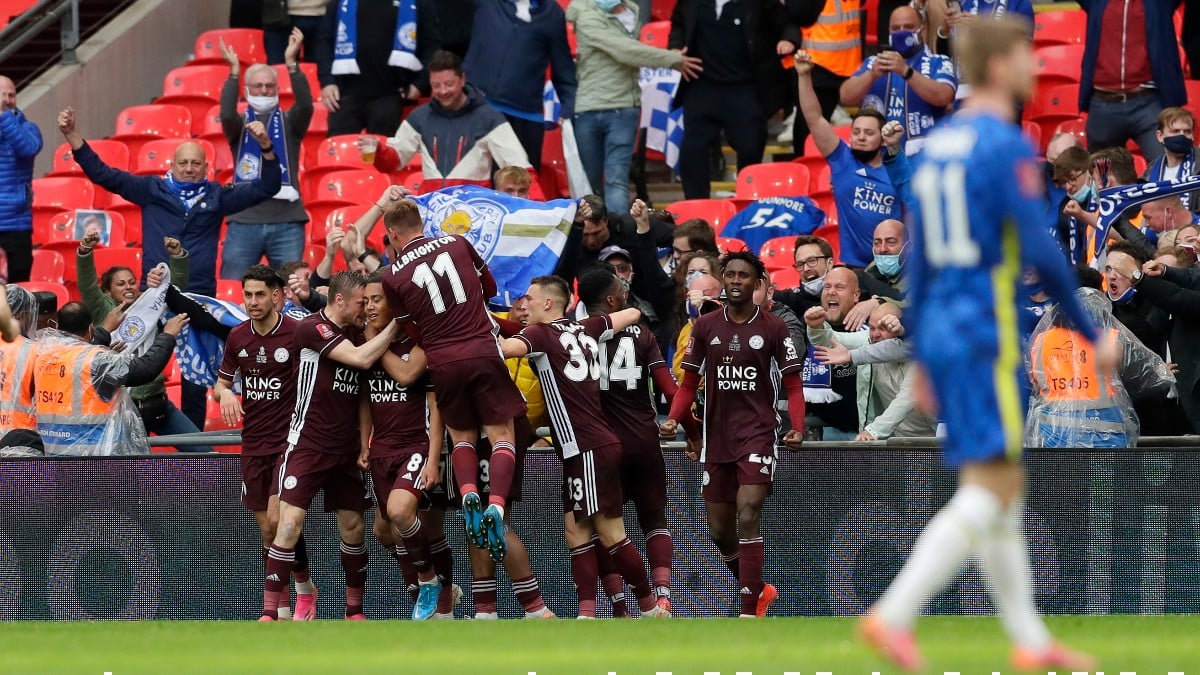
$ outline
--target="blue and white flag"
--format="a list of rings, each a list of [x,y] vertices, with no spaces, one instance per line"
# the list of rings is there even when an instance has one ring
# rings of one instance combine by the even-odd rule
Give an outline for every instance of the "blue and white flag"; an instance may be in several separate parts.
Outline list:
[[[1109,188],[1100,191],[1098,196],[1099,214],[1097,226],[1098,231],[1094,246],[1094,254],[1099,255],[1106,245],[1110,227],[1127,209],[1144,203],[1171,196],[1184,194],[1200,188],[1200,176],[1192,176],[1176,182],[1168,181],[1156,182]]]
[[[531,201],[509,196],[480,186],[464,185],[450,187],[410,198],[418,205],[425,225],[425,235],[434,238],[450,234],[466,238],[489,266],[498,288],[497,305],[508,307],[527,290],[530,280],[538,276],[552,274],[563,251],[575,214],[577,203],[571,200]]]
[[[674,97],[681,78],[680,71],[668,68],[641,68],[639,82],[642,92],[641,127],[647,129],[646,148],[663,153],[669,167],[674,168],[678,165],[678,155],[683,133],[682,108],[674,108]]]
[[[216,374],[223,358],[224,339],[206,331],[195,329],[190,325],[184,327],[177,340],[176,351],[176,359],[183,379],[201,385],[210,387],[216,384]],[[249,318],[242,306],[231,302],[193,293],[183,294],[201,305],[205,310],[222,324],[231,328],[245,321]]]
[[[111,336],[112,343],[123,342],[126,346],[126,353],[136,356],[142,356],[150,349],[159,331],[159,321],[166,310],[166,298],[167,290],[171,283],[169,267],[164,263],[159,263],[155,269],[163,273],[164,279],[160,286],[148,289],[140,295],[126,311],[121,322]]]
[[[556,91],[551,82],[548,79],[545,83],[543,93],[543,116],[546,127],[551,129],[557,126],[561,117],[562,105]]]
[[[833,369],[830,365],[824,364],[816,359],[814,346],[810,344],[802,367],[802,377],[804,397],[807,403],[833,403],[841,400],[842,396],[834,391],[832,387]]]

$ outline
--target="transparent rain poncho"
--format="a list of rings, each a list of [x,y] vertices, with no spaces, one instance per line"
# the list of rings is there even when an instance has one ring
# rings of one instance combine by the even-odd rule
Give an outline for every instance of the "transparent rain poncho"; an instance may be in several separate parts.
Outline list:
[[[1075,294],[1094,322],[1100,340],[1115,341],[1121,352],[1116,368],[1106,374],[1096,362],[1096,348],[1073,329],[1068,318],[1057,304],[1049,308],[1030,337],[1025,355],[1025,363],[1032,388],[1025,434],[1025,447],[1084,448],[1120,448],[1137,446],[1140,428],[1130,395],[1146,395],[1169,390],[1175,379],[1161,358],[1145,346],[1113,316],[1109,299],[1098,290],[1083,288]]]

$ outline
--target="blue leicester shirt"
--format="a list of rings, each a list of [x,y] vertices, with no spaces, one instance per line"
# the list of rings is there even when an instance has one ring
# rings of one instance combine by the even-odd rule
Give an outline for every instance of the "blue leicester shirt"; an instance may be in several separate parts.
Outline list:
[[[751,251],[759,251],[764,243],[773,238],[809,234],[825,224],[825,213],[809,197],[797,196],[793,197],[768,197],[754,202],[740,211],[728,221],[721,233],[722,237],[734,237],[745,241]]]
[[[827,158],[831,171],[832,190],[837,208],[840,234],[841,261],[848,266],[866,268],[873,260],[873,233],[880,221],[888,219],[901,219],[901,210],[899,201],[884,166],[874,167],[856,160],[846,142],[841,142]]]
[[[999,18],[1006,15],[1017,15],[1024,16],[1032,22],[1034,12],[1032,3],[1028,0],[962,0],[961,5],[962,11],[968,14],[990,18]]]
[[[901,75],[889,73],[874,81],[860,107],[879,111],[890,121],[897,121],[904,125],[906,150],[910,156],[919,149],[935,125],[945,114],[945,108],[932,106],[911,89]],[[958,84],[954,63],[949,57],[932,53],[927,47],[923,47],[906,61],[914,71],[957,90]],[[865,60],[853,76],[857,76],[869,71],[877,58],[873,56]]]

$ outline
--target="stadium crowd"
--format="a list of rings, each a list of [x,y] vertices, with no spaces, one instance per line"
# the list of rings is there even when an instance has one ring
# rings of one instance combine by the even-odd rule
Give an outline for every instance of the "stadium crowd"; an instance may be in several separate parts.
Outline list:
[[[594,616],[598,579],[621,615],[628,584],[643,616],[670,616],[671,537],[664,515],[666,477],[658,441],[685,434],[689,456],[703,460],[710,533],[742,590],[741,615],[764,616],[776,594],[763,578],[758,518],[771,486],[777,446],[797,450],[804,440],[869,441],[936,435],[938,414],[923,407],[906,334],[909,205],[927,193],[913,167],[926,138],[968,92],[947,39],[962,27],[1012,13],[1035,19],[1029,2],[879,2],[864,20],[858,0],[678,0],[669,14],[669,36],[657,46],[638,39],[656,3],[619,0],[433,2],[429,0],[296,1],[234,4],[262,28],[265,57],[231,38],[219,45],[218,144],[183,129],[169,163],[141,173],[105,140],[84,140],[70,108],[54,120],[75,175],[129,206],[101,228],[75,233],[73,212],[57,222],[73,234],[42,240],[32,162],[45,145],[41,125],[22,114],[13,82],[0,78],[0,238],[8,286],[0,317],[0,445],[6,455],[146,453],[146,436],[242,427],[243,503],[256,514],[263,540],[265,619],[314,617],[316,600],[302,534],[307,509],[318,490],[338,520],[349,619],[364,619],[366,471],[374,485],[375,534],[405,571],[417,618],[449,617],[460,594],[442,524],[446,508],[461,509],[470,537],[476,619],[496,618],[496,564],[504,564],[528,617],[549,617],[523,545],[504,523],[520,494],[523,454],[532,445],[554,445],[562,459],[564,520],[582,617]],[[1093,346],[1052,303],[1036,272],[1025,271],[1018,308],[1032,400],[1025,441],[1031,447],[1131,447],[1140,436],[1200,432],[1200,269],[1200,175],[1182,53],[1174,15],[1179,2],[1080,0],[1083,15],[1060,36],[1073,50],[1078,113],[1061,126],[1026,118],[1045,161],[1010,179],[1043,186],[1046,228],[1077,271],[1086,309],[1125,356],[1115,374],[1100,369]],[[486,260],[455,230],[430,239],[412,194],[476,184],[523,201],[564,196],[553,179],[560,159],[577,160],[593,191],[569,206],[574,216],[557,262],[502,308]],[[650,205],[629,187],[642,124],[640,68],[678,71],[674,104],[682,109],[677,172],[687,201],[709,199],[727,142],[742,173],[771,165],[800,173],[783,193],[693,203],[688,219]],[[195,354],[171,349],[184,329],[225,342],[211,383],[178,378]],[[645,560],[629,541],[621,514],[623,499],[633,499],[646,541]],[[133,264],[100,265],[124,241],[138,244]],[[563,159],[560,144],[559,120],[572,123],[577,156]],[[763,164],[770,136],[793,144],[781,162]],[[68,280],[32,279],[37,255]],[[548,81],[560,106],[555,120],[544,117]],[[247,320],[229,323],[221,299],[239,305]],[[828,197],[819,199],[809,169],[827,177]],[[360,200],[328,199],[353,181]],[[309,146],[318,118],[332,141]],[[972,331],[949,311],[944,331]],[[877,24],[878,45],[867,44],[864,27]],[[63,275],[63,252],[74,257],[73,274]]]

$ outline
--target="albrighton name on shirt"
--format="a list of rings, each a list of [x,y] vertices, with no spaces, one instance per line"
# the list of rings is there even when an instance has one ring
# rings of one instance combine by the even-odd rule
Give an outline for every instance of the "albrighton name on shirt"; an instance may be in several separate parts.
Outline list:
[[[857,210],[883,215],[892,215],[895,196],[881,192],[876,188],[876,183],[866,181],[865,185],[854,187],[853,207]]]
[[[428,254],[453,241],[453,237],[446,236],[441,238],[424,243],[407,252],[397,261],[392,266],[392,271],[395,272],[417,259]]]

